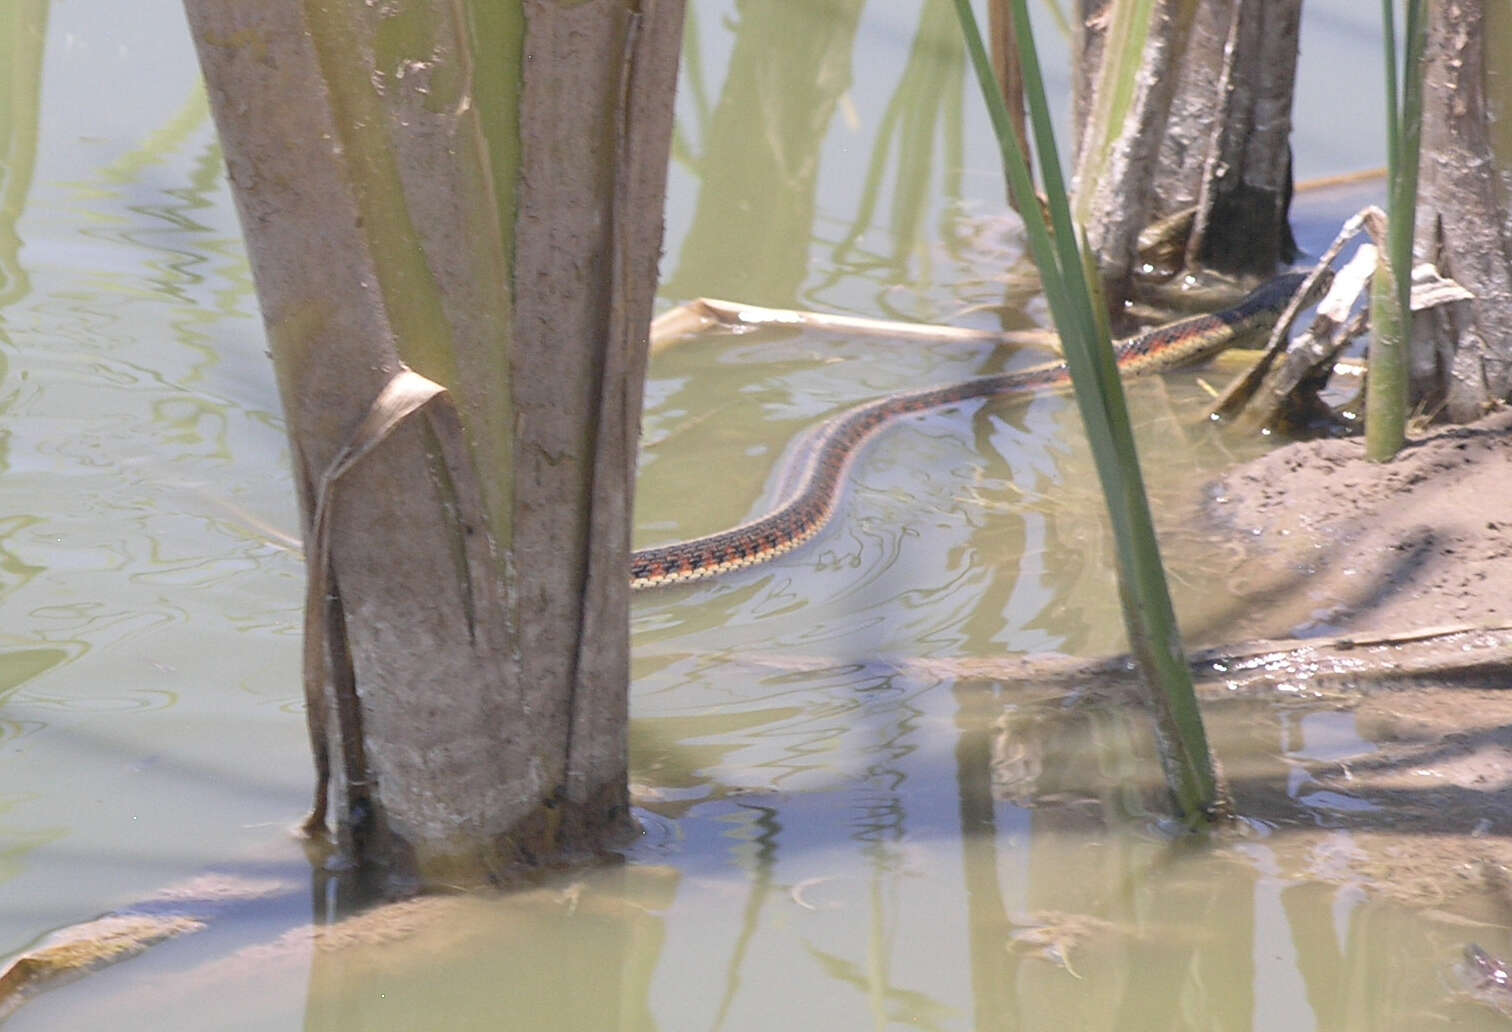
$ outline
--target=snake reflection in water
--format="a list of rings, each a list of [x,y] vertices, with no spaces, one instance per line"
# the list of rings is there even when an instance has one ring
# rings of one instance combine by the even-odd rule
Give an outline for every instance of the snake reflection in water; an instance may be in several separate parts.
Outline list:
[[[803,469],[779,505],[760,518],[719,533],[633,552],[631,567],[631,587],[638,589],[688,582],[759,564],[803,545],[819,533],[834,514],[850,466],[865,443],[897,417],[973,399],[1028,394],[1069,384],[1069,372],[1062,361],[1018,371],[972,379],[937,387],[891,394],[853,407],[824,424],[805,451]],[[1290,273],[1275,277],[1223,311],[1179,320],[1122,341],[1114,349],[1122,376],[1131,378],[1199,362],[1274,324],[1306,277],[1301,273]]]

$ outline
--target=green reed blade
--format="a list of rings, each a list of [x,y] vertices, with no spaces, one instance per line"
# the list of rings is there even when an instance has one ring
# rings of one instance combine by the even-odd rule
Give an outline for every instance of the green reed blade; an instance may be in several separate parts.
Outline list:
[[[962,30],[999,145],[1006,174],[1023,219],[1031,256],[1039,269],[1052,317],[1061,334],[1074,389],[1108,506],[1119,558],[1119,582],[1131,647],[1152,688],[1162,762],[1170,789],[1184,818],[1194,825],[1220,803],[1217,781],[1178,632],[1144,489],[1120,378],[1106,330],[1105,313],[1099,313],[1083,255],[1070,210],[1024,0],[1012,3],[1034,139],[1054,229],[1054,239],[1036,200],[1026,157],[1021,151],[968,0],[955,0]]]
[[[1396,69],[1395,18],[1392,0],[1382,0],[1387,65],[1388,203],[1387,247],[1380,257],[1372,290],[1372,333],[1369,376],[1366,387],[1366,457],[1375,461],[1389,461],[1404,444],[1409,402],[1408,352],[1412,328],[1410,302],[1413,237],[1420,152],[1422,113],[1422,59],[1427,38],[1422,0],[1407,0],[1403,65],[1399,81]],[[1400,81],[1401,97],[1396,93]]]

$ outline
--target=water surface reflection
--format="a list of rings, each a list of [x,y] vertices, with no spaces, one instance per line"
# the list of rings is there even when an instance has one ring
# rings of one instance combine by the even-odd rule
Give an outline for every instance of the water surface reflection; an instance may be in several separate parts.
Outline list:
[[[1470,834],[1433,822],[1371,834],[1372,797],[1325,773],[1388,749],[1391,736],[1327,701],[1214,700],[1214,737],[1253,821],[1248,835],[1209,845],[1174,838],[1163,824],[1147,725],[1129,708],[951,672],[926,662],[1055,650],[1092,656],[1121,647],[1106,544],[1073,415],[1061,397],[940,412],[896,428],[859,467],[841,521],[809,549],[735,578],[649,595],[636,605],[632,774],[646,834],[621,865],[553,875],[499,899],[428,899],[345,918],[285,833],[304,805],[310,777],[297,676],[301,573],[276,392],[178,3],[22,2],[6,10],[12,91],[0,109],[0,464],[11,505],[0,517],[0,950],[19,950],[52,929],[125,907],[208,870],[277,879],[280,892],[253,905],[220,908],[209,928],[29,1003],[8,1027],[339,1029],[1203,1028],[1486,1027],[1495,1016],[1454,1001],[1441,977],[1473,925],[1488,950],[1508,952],[1494,891],[1425,904],[1434,882],[1402,856],[1447,869],[1471,854]],[[1002,204],[995,159],[965,85],[947,6],[694,0],[669,216],[666,300],[728,293],[744,301],[996,325],[1041,323]],[[678,347],[658,357],[648,386],[638,543],[706,532],[759,511],[794,436],[859,398],[1035,361],[1042,355],[767,331]],[[1148,453],[1181,457],[1150,473],[1157,497],[1174,505],[1200,477],[1254,448],[1191,424],[1203,386],[1189,378],[1133,391]],[[1195,530],[1173,517],[1164,527],[1193,636],[1221,640],[1241,619],[1220,559],[1199,559]],[[1373,145],[1351,137],[1364,118],[1303,130],[1299,167],[1330,172]],[[1310,5],[1348,23],[1316,52],[1355,53],[1358,12],[1342,3]]]

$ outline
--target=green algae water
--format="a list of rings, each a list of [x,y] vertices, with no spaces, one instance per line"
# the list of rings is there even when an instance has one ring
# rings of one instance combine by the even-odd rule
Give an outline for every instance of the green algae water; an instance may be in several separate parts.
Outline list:
[[[1504,958],[1510,943],[1494,891],[1445,899],[1431,873],[1474,863],[1469,835],[1363,834],[1351,820],[1380,804],[1323,776],[1377,756],[1391,734],[1337,699],[1210,699],[1210,731],[1245,808],[1283,815],[1212,846],[1183,841],[1162,823],[1150,731],[1137,711],[967,672],[964,661],[1042,651],[1097,656],[1123,648],[1100,505],[1068,398],[961,407],[901,423],[867,451],[834,526],[806,549],[735,577],[638,596],[633,618],[632,778],[644,834],[618,866],[553,874],[502,898],[420,900],[343,919],[291,836],[312,784],[298,670],[303,573],[281,415],[237,227],[179,4],[19,0],[6,12],[10,74],[0,112],[0,533],[0,952],[21,951],[47,935],[211,872],[272,885],[257,901],[220,908],[205,929],[35,998],[5,1020],[6,1028],[221,1029],[1241,1029],[1496,1027],[1502,1017],[1456,990],[1450,969],[1470,938]],[[697,296],[992,328],[1041,325],[982,114],[971,104],[949,3],[691,1],[662,263],[665,305]],[[807,426],[864,397],[1043,360],[1044,354],[768,329],[688,340],[656,356],[648,384],[635,541],[643,545],[711,531],[762,508],[784,452]],[[1221,642],[1237,624],[1236,603],[1195,547],[1180,506],[1205,478],[1265,445],[1216,435],[1194,418],[1207,394],[1198,374],[1135,386],[1132,399],[1189,636]],[[1303,89],[1296,144],[1299,179],[1377,163],[1379,116],[1369,109],[1375,13],[1341,2],[1309,4]],[[1058,47],[1054,18],[1044,13],[1042,50]],[[1331,225],[1300,226],[1312,247]]]

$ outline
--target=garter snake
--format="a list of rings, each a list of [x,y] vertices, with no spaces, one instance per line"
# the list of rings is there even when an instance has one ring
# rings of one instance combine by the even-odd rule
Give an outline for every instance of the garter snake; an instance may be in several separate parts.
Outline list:
[[[811,441],[802,470],[776,508],[757,519],[715,534],[633,552],[631,567],[631,587],[637,589],[691,581],[758,564],[797,548],[816,536],[834,515],[848,469],[863,445],[889,422],[904,415],[977,398],[1019,395],[1069,384],[1069,374],[1063,361],[1018,371],[972,379],[938,387],[895,393],[855,406],[824,424]],[[1123,376],[1134,377],[1199,362],[1272,325],[1305,279],[1303,274],[1284,274],[1267,282],[1227,309],[1170,323],[1120,342],[1114,351]]]

